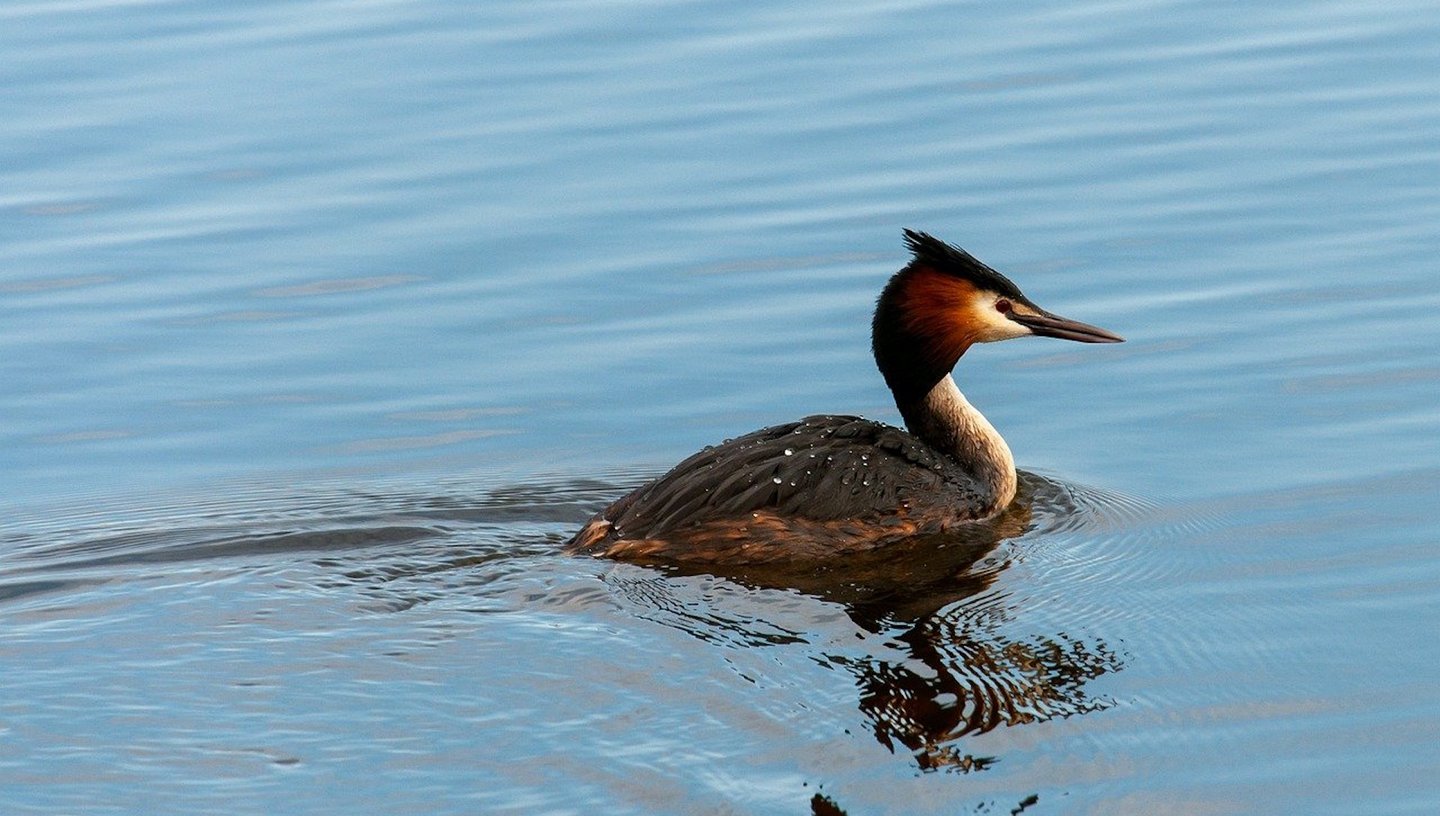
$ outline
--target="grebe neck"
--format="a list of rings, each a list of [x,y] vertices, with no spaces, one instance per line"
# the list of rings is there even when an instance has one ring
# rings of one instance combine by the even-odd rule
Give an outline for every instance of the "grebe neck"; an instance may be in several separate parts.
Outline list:
[[[1015,496],[1017,480],[1013,456],[1005,440],[981,412],[968,402],[950,375],[946,374],[921,398],[907,402],[896,401],[910,431],[937,449],[951,456],[976,478],[987,494],[985,515],[996,513],[1008,506]]]

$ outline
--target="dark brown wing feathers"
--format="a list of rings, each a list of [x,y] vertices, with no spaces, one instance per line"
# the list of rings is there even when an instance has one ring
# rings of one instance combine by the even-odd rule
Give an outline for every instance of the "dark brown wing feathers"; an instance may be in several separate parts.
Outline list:
[[[940,531],[971,519],[981,497],[971,477],[951,459],[904,430],[853,416],[813,416],[796,422],[766,428],[706,449],[681,462],[667,474],[629,494],[598,514],[571,542],[570,548],[602,555],[700,560],[740,558],[762,560],[824,554],[808,550],[869,548],[901,536]]]

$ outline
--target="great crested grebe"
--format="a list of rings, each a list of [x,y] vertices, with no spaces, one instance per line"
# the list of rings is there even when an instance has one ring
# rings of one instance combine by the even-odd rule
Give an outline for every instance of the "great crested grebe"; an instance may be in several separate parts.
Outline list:
[[[909,431],[859,417],[820,415],[759,430],[698,452],[662,476],[618,500],[592,518],[566,546],[572,551],[622,559],[691,562],[759,563],[821,558],[872,549],[915,536],[945,533],[1000,513],[1014,498],[1018,480],[1012,455],[1002,436],[961,394],[949,372],[972,344],[1035,335],[1092,343],[1121,343],[1124,338],[1103,329],[1054,315],[1035,305],[1010,280],[961,249],[921,232],[903,232],[913,259],[890,279],[878,299],[872,326],[873,354]]]

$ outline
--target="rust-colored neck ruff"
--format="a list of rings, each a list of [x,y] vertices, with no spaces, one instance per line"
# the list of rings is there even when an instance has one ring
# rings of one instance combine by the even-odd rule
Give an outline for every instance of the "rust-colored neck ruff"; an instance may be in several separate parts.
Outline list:
[[[925,356],[928,362],[941,367],[948,372],[971,345],[978,340],[978,327],[969,319],[969,310],[977,295],[976,287],[969,281],[942,273],[932,268],[923,266],[913,269],[899,290],[899,311],[905,328],[918,342],[915,352]]]

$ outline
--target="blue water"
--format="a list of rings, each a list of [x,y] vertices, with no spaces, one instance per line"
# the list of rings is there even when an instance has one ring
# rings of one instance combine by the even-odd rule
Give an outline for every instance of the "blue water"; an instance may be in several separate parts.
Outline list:
[[[931,4],[256,3],[21,0],[0,12],[0,702],[0,809],[7,813],[851,813],[1433,813],[1440,809],[1440,519],[1440,319],[1440,10],[1428,3],[1157,3]],[[810,413],[842,412],[900,421],[868,353],[868,311],[886,277],[903,261],[902,226],[953,240],[1014,278],[1040,305],[1127,336],[1120,347],[1029,340],[972,350],[955,378],[1009,441],[1026,476],[1027,513],[1007,520],[1002,543],[974,564],[903,560],[888,571],[811,576],[666,571],[564,556],[559,545],[596,509],[705,444]]]

